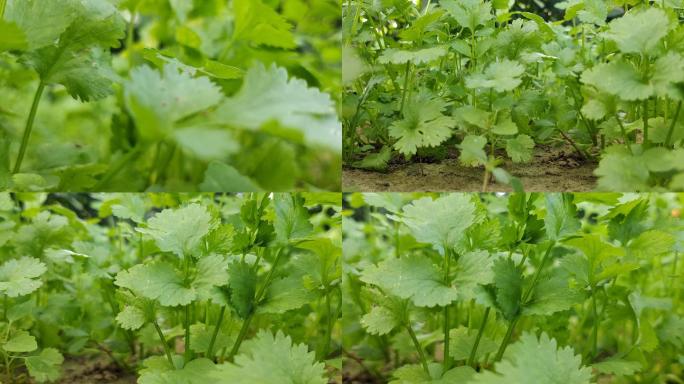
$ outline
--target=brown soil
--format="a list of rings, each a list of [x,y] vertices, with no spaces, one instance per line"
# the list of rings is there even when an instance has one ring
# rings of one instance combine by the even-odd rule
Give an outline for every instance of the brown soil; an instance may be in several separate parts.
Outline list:
[[[482,191],[483,168],[463,167],[456,158],[448,158],[438,163],[427,163],[391,164],[387,172],[383,173],[347,168],[343,172],[343,191],[392,191],[401,192],[424,191],[454,191],[477,192]],[[532,192],[565,191],[581,192],[594,190],[596,179],[592,172],[598,164],[582,159],[569,148],[539,147],[533,159],[530,163],[518,164],[508,161],[501,166],[514,176],[520,179],[525,190]],[[489,183],[488,191],[512,191],[512,186],[493,182]]]
[[[114,364],[107,357],[99,357],[94,359],[80,358],[68,359],[64,364],[62,368],[63,374],[58,383],[63,384],[132,384],[136,384],[136,378],[135,373],[125,371],[120,367]]]

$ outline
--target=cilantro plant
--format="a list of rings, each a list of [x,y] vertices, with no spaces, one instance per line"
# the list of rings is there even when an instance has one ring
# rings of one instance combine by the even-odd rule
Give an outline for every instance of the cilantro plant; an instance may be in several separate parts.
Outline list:
[[[366,193],[346,195],[347,212],[343,224],[345,258],[344,315],[345,376],[350,382],[429,383],[613,383],[668,382],[682,376],[682,286],[680,257],[684,227],[680,217],[684,197],[680,194],[489,194],[430,194]]]
[[[0,189],[24,191],[140,191],[149,190],[231,192],[309,189],[339,190],[341,127],[337,114],[341,70],[338,27],[339,7],[335,0],[313,1],[291,0],[276,1],[252,0],[209,1],[143,0],[3,0],[0,9],[0,89],[2,96],[0,115]]]
[[[0,380],[4,383],[43,382],[70,379],[68,363],[104,360],[124,374],[137,377],[138,383],[326,383],[339,377],[340,360],[339,321],[341,314],[341,264],[340,195],[335,193],[273,194],[250,193],[242,195],[107,194],[95,195],[0,195],[0,258],[1,332],[0,341]]]
[[[504,162],[523,163],[532,161],[536,152],[567,147],[581,163],[598,163],[593,173],[598,177],[597,189],[617,191],[684,190],[683,123],[680,103],[684,97],[684,52],[680,43],[682,31],[682,5],[677,2],[630,2],[606,0],[574,0],[555,3],[555,10],[539,15],[529,11],[538,7],[531,2],[472,0],[463,1],[449,0],[419,2],[404,0],[378,2],[349,0],[343,3],[344,48],[343,157],[347,166],[383,171],[400,155],[409,161],[457,156],[461,165],[483,169],[482,190],[487,191],[491,178],[520,190],[519,181],[504,170]]]

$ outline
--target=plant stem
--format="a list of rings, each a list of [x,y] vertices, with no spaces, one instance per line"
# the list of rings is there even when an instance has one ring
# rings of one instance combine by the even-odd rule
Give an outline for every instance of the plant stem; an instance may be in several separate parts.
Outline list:
[[[27,148],[29,140],[32,130],[33,126],[39,103],[43,93],[45,85],[41,80],[35,94],[30,112],[23,135],[23,136],[18,156],[13,170],[13,174],[19,173]]]
[[[0,0],[0,20],[4,18],[4,13],[6,4],[6,0]]]
[[[184,349],[184,360],[186,364],[191,360],[190,339],[190,305],[185,305],[185,314],[184,325],[185,331],[184,340],[185,344]]]
[[[136,148],[130,151],[121,157],[111,166],[109,171],[105,175],[96,185],[93,190],[101,191],[107,184],[123,170],[126,165],[134,160],[142,153],[142,149],[140,147],[136,147]]]
[[[598,330],[599,320],[597,311],[596,296],[594,287],[593,286],[591,291],[592,299],[592,313],[594,322],[593,323],[593,327],[591,343],[592,349],[592,358],[595,358],[597,356]]]
[[[677,107],[668,131],[665,142],[665,146],[669,148],[671,144],[672,136],[674,131],[674,127],[678,118],[678,116],[680,112],[682,104],[682,101],[680,100],[677,105]]]
[[[631,149],[630,142],[630,141],[623,124],[619,116],[616,113],[616,119],[620,128],[622,136],[623,136],[627,149],[629,150],[632,155],[633,153]]]
[[[515,316],[510,322],[508,328],[504,337],[500,345],[494,360],[495,362],[499,361],[502,357],[509,342],[514,330],[515,326],[519,320],[519,316]]]
[[[408,90],[409,80],[411,67],[411,63],[409,60],[406,64],[405,75],[404,83],[404,87],[402,91],[402,95],[400,109],[400,114],[403,118],[404,104],[405,106],[406,97]]]
[[[449,307],[450,306],[446,305],[443,310],[444,324],[444,349],[443,368],[443,372],[447,372],[451,365],[450,346],[450,337],[449,333],[450,329],[450,318]],[[449,286],[449,282],[450,256],[450,249],[445,243],[444,248],[444,283]]]
[[[394,221],[394,233],[395,253],[395,258],[399,258],[400,257],[399,246],[399,225],[398,221]]]
[[[327,322],[325,332],[324,343],[321,354],[320,358],[324,359],[328,356],[330,348],[331,343],[331,339],[333,324],[333,320],[331,306],[330,293],[328,292],[325,297],[326,307],[326,318]]]
[[[207,356],[209,359],[213,359],[213,350],[216,338],[220,328],[224,315],[226,307],[222,305],[220,312],[219,317],[214,330],[207,352]]]
[[[126,49],[128,50],[133,46],[134,38],[134,32],[136,17],[137,16],[135,11],[131,12],[131,18],[129,23],[128,24],[126,40]]]
[[[415,333],[411,327],[411,326],[407,324],[406,327],[407,330],[419,355],[421,362],[421,364],[426,374],[429,376],[429,371],[426,357],[424,352],[417,338]]]
[[[522,297],[521,303],[524,305],[533,291],[540,276],[544,266],[549,256],[551,251],[555,244],[555,242],[551,242],[545,253],[542,258],[541,262],[538,268],[528,289]],[[496,355],[495,361],[499,361],[502,357],[513,333],[515,326],[520,318],[519,312],[511,321],[509,325],[508,329]]]
[[[575,150],[579,156],[583,159],[587,159],[588,155],[583,152],[572,139],[568,136],[560,129],[557,130],[561,135]]]
[[[645,148],[649,148],[649,135],[648,118],[649,120],[648,111],[648,99],[646,99],[643,103],[643,144]]]
[[[477,334],[476,339],[467,362],[467,366],[468,365],[474,368],[475,358],[477,350],[487,322],[491,307],[487,307],[485,310],[484,316]]]
[[[175,365],[168,345],[160,327],[156,319],[152,322],[155,328],[156,329],[161,341],[166,355],[169,362],[174,369],[175,369]]]
[[[234,357],[237,353],[243,340],[245,337],[252,319],[253,317],[253,312],[251,312],[245,319],[241,327],[240,331],[236,340],[229,354],[227,359],[232,362]]]
[[[254,307],[258,305],[266,291],[274,275],[274,272],[282,255],[282,248],[278,248],[276,257],[263,285],[260,288],[255,296]],[[247,316],[244,321],[240,330],[240,332],[232,348],[228,357],[228,361],[232,361],[245,337],[254,314],[254,308]]]

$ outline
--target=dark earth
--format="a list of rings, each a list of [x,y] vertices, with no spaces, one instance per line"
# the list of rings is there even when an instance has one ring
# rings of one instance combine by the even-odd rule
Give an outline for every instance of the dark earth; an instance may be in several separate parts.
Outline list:
[[[385,173],[349,168],[343,169],[343,191],[389,191],[402,192],[425,191],[452,191],[475,192],[482,191],[483,177],[483,167],[467,167],[460,165],[456,156],[450,156],[440,162],[430,163],[392,163]],[[528,163],[514,163],[508,160],[501,166],[521,181],[526,192],[569,191],[583,192],[594,190],[597,178],[592,174],[597,165],[595,161],[583,159],[569,147],[561,148],[538,146],[534,158]],[[512,191],[512,186],[492,181],[486,191],[493,192],[501,191],[505,192]]]

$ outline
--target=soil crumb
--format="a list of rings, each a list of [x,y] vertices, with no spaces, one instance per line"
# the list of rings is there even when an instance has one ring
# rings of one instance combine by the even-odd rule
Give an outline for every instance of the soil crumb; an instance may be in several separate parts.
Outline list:
[[[466,167],[459,164],[457,158],[448,158],[438,163],[423,163],[391,164],[387,172],[383,173],[347,168],[343,172],[343,190],[351,192],[356,191],[372,192],[379,191],[411,192],[416,191],[453,191],[478,192],[482,190],[483,168]],[[597,167],[597,163],[580,158],[575,152],[565,148],[557,148],[540,146],[531,162],[519,164],[508,161],[501,166],[511,174],[521,180],[525,191],[532,192],[568,191],[577,192],[585,192],[593,190],[596,184],[596,178],[592,171]],[[496,183],[493,179],[489,184],[487,192],[508,192],[513,190],[510,185]]]

